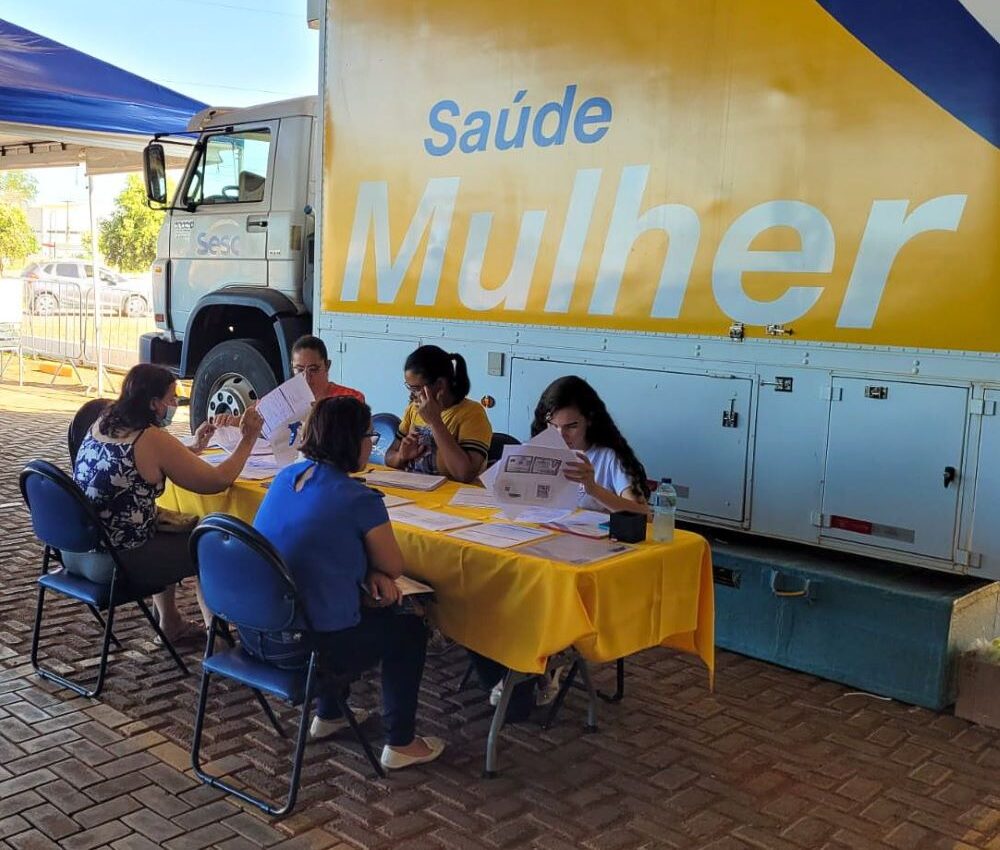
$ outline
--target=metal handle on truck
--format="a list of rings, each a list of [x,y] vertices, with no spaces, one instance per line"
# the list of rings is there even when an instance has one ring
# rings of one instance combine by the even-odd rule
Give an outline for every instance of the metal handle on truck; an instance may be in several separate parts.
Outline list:
[[[246,223],[246,231],[262,231],[267,229],[268,224],[268,220],[266,216],[248,216]]]
[[[788,590],[779,588],[778,581],[781,575],[777,570],[772,570],[770,578],[770,588],[772,592],[776,597],[787,598],[808,598],[810,593],[811,579],[806,579],[802,580],[801,590]]]

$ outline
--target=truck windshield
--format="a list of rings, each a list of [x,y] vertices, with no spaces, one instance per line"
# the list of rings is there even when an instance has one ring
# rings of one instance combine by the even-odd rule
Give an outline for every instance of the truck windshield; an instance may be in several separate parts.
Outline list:
[[[270,131],[266,129],[212,135],[206,139],[197,167],[192,173],[185,190],[184,201],[187,205],[242,203],[255,203],[263,200],[267,176],[270,142]]]

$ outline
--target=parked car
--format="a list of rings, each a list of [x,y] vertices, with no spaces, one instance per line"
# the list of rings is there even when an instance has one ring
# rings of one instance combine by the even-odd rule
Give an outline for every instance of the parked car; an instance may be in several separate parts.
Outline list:
[[[73,260],[30,263],[20,275],[26,283],[30,283],[30,290],[26,290],[26,309],[36,315],[51,315],[79,310],[82,300],[91,310],[93,305],[92,284],[93,266],[89,262]],[[101,300],[104,312],[137,319],[148,314],[151,299],[148,287],[144,288],[139,283],[103,267],[98,267],[101,284]]]

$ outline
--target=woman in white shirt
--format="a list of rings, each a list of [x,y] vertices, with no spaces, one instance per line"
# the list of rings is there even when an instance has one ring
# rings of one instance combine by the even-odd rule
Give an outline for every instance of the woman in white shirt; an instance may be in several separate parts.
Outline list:
[[[551,427],[557,429],[569,448],[577,452],[579,463],[567,464],[565,476],[579,483],[581,490],[578,504],[580,508],[601,511],[625,511],[646,512],[650,491],[645,469],[615,424],[598,394],[585,380],[576,376],[565,376],[551,383],[539,399],[531,429],[532,437]]]

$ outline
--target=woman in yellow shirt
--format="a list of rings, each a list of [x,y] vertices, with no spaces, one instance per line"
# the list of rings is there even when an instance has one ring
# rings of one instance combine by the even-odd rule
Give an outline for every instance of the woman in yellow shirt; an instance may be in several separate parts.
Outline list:
[[[452,480],[467,483],[475,480],[485,467],[492,434],[492,427],[481,405],[468,399],[470,384],[466,363],[460,354],[447,352],[436,346],[425,344],[410,354],[404,364],[404,381],[411,398],[393,442],[384,457],[389,466],[408,471],[442,475]]]

